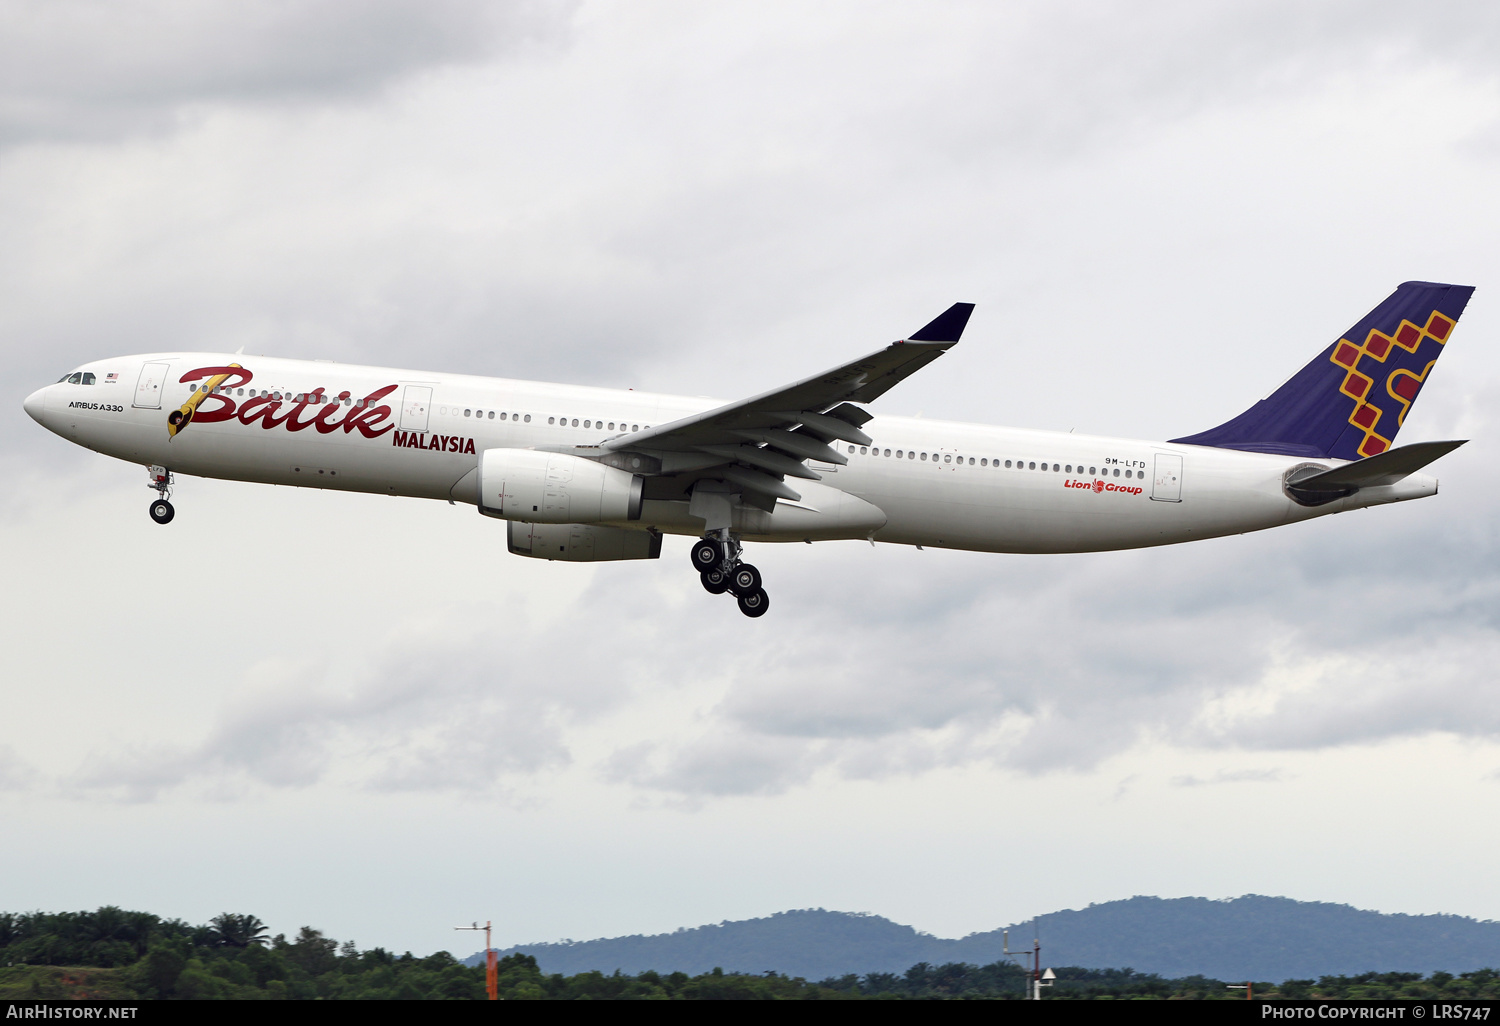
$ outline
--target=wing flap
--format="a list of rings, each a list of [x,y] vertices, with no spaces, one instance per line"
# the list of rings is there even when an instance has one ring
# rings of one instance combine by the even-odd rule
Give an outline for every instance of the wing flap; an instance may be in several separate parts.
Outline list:
[[[801,459],[749,445],[707,445],[697,447],[702,451],[779,474],[812,480],[821,480],[821,476],[805,467]]]
[[[847,465],[846,457],[831,447],[806,435],[778,429],[734,431],[735,435],[746,440],[763,443],[795,456],[840,465]]]

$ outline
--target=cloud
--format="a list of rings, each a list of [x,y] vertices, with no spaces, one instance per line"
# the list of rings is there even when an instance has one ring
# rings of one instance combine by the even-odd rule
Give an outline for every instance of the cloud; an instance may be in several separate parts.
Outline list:
[[[0,743],[0,791],[20,791],[28,789],[38,778],[36,770],[18,757],[11,746]]]
[[[6,0],[0,10],[0,134],[0,146],[36,141],[111,140],[137,132],[169,129],[186,108],[217,103],[328,102],[367,96],[406,76],[446,65],[483,62],[531,41],[556,43],[565,37],[573,5],[526,2],[493,4],[464,0],[372,0],[319,0],[309,3],[234,2],[200,5],[157,0],[60,0],[54,3]]]
[[[1172,778],[1171,782],[1173,786],[1184,787],[1192,787],[1211,786],[1229,783],[1270,783],[1279,782],[1284,778],[1280,769],[1246,770],[1229,771],[1221,770],[1208,779],[1190,775],[1183,775]]]
[[[285,669],[262,663],[244,673],[238,695],[225,704],[211,730],[196,745],[107,750],[95,754],[68,783],[80,793],[147,801],[180,787],[201,792],[247,787],[304,788],[323,783],[385,792],[418,791],[494,792],[508,777],[526,777],[567,766],[570,757],[563,726],[610,702],[585,688],[539,687],[537,653],[513,645],[502,648],[481,644],[460,653],[424,648],[397,649],[351,675],[322,664]]]

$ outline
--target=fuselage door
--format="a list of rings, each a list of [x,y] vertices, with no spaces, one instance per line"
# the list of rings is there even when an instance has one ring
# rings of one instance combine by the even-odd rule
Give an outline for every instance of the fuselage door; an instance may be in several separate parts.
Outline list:
[[[1174,454],[1158,453],[1155,457],[1154,479],[1150,498],[1158,501],[1181,502],[1182,456]]]
[[[143,367],[139,377],[133,405],[137,408],[160,409],[162,404],[162,392],[168,376],[169,364],[161,362],[147,362]]]
[[[427,433],[432,389],[426,386],[407,385],[404,390],[400,426],[400,430]]]

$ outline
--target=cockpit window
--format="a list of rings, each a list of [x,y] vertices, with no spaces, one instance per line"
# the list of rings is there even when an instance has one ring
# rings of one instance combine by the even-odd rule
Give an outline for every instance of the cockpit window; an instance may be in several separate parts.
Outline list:
[[[96,377],[94,373],[90,372],[84,372],[82,376],[82,384],[87,385],[94,385],[96,382]]]
[[[74,372],[66,378],[67,382],[77,384],[81,382],[81,372]]]

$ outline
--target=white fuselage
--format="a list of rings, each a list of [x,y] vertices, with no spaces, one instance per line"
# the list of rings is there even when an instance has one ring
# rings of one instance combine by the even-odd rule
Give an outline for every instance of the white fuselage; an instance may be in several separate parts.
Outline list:
[[[585,446],[723,405],[716,400],[513,380],[223,354],[163,353],[100,361],[84,367],[96,384],[54,383],[27,398],[26,409],[40,423],[70,441],[113,457],[185,475],[473,502],[476,467],[483,450]],[[1291,467],[1340,464],[1198,446],[880,416],[863,425],[874,446],[837,444],[848,465],[809,464],[823,481],[788,480],[803,498],[779,503],[774,513],[746,510],[736,527],[747,540],[784,541],[849,538],[984,551],[1028,553],[1093,551],[1157,545],[1258,530],[1344,510],[1435,494],[1437,481],[1422,474],[1312,508],[1296,504],[1282,488]],[[704,528],[683,497],[655,497],[648,491],[640,520],[618,526],[697,536]],[[224,393],[203,396],[191,425],[172,438],[166,416],[192,398],[186,372],[244,364]],[[154,396],[144,383],[143,368],[164,366]]]

